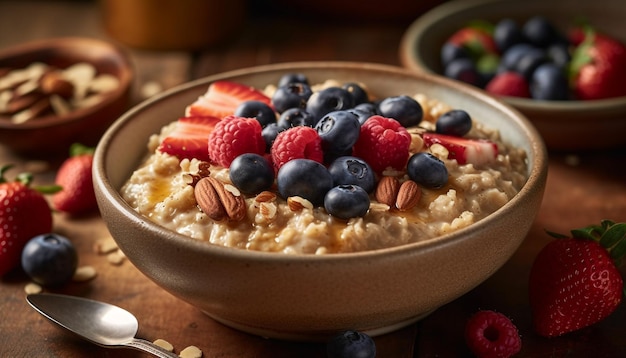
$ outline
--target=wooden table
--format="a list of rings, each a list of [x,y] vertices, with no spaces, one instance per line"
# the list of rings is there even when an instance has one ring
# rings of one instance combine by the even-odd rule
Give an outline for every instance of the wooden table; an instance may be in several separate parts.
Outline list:
[[[466,295],[446,305],[416,324],[375,339],[380,357],[461,357],[470,355],[463,340],[463,330],[466,318],[479,309],[492,309],[508,314],[519,328],[524,343],[519,357],[626,357],[626,305],[622,304],[609,318],[591,327],[554,339],[539,338],[532,330],[527,294],[527,278],[533,258],[549,239],[544,230],[563,232],[607,218],[626,222],[626,147],[599,152],[550,153],[549,177],[542,207],[524,243],[509,261],[489,279]],[[399,65],[397,48],[407,23],[370,23],[366,24],[330,22],[324,24],[263,14],[267,17],[243,30],[241,36],[228,44],[194,53],[128,50],[136,66],[135,102],[140,101],[146,84],[155,83],[166,89],[195,78],[236,68],[278,62],[304,60],[350,60],[376,62]],[[139,336],[151,340],[162,338],[173,344],[177,352],[190,345],[198,346],[207,357],[325,357],[323,344],[288,342],[259,338],[225,327],[167,293],[146,278],[127,261],[115,266],[94,250],[95,243],[109,234],[98,214],[73,218],[55,212],[55,230],[72,238],[79,251],[81,265],[92,265],[99,274],[91,281],[71,284],[54,291],[103,300],[120,306],[134,313],[140,322]],[[131,350],[110,351],[85,342],[55,328],[28,306],[25,300],[24,286],[29,282],[24,273],[15,270],[0,280],[0,357],[136,357],[145,355]],[[75,35],[96,37],[111,40],[102,29],[96,3],[88,1],[53,2],[3,1],[0,5],[0,47],[45,37]],[[19,168],[35,171],[39,182],[51,183],[57,163],[17,157],[0,145],[0,163],[14,162]]]

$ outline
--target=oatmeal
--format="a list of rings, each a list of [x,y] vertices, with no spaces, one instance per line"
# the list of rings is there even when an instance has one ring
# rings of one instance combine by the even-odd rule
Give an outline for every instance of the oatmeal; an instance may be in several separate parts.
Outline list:
[[[151,137],[148,146],[149,156],[132,175],[122,189],[122,196],[134,209],[154,222],[179,233],[208,243],[241,249],[294,254],[323,254],[364,251],[392,247],[430,239],[468,226],[496,211],[514,197],[527,179],[526,152],[503,143],[497,131],[485,127],[478,120],[472,120],[470,130],[457,139],[437,135],[437,120],[453,109],[447,105],[420,94],[409,96],[420,105],[422,112],[417,124],[397,127],[398,139],[393,144],[407,151],[399,160],[402,164],[375,170],[374,187],[368,188],[365,201],[359,199],[344,212],[366,204],[364,212],[343,217],[328,205],[329,187],[325,188],[320,202],[316,196],[299,195],[290,188],[292,175],[282,173],[288,165],[281,161],[285,153],[261,153],[269,149],[256,139],[246,141],[247,150],[271,157],[275,175],[267,187],[253,190],[239,184],[232,174],[236,160],[225,155],[238,148],[231,147],[237,140],[209,139],[208,146],[221,146],[219,151],[208,149],[210,157],[196,155],[191,145],[186,145],[184,154],[174,155],[171,149],[177,145],[171,138],[181,138],[181,120],[173,122]],[[440,184],[418,183],[423,171],[411,170],[413,156],[417,153],[428,153],[428,160],[435,164],[441,162],[444,178]],[[316,190],[326,178],[325,169],[315,168],[323,172],[305,185],[304,191]],[[301,133],[291,138],[285,148],[296,145],[308,135],[319,141],[314,133],[301,129]],[[254,92],[257,97],[276,98],[277,86]],[[206,138],[210,133],[221,130],[230,135],[228,131],[211,122],[210,130],[193,129]],[[256,132],[256,124],[243,121],[237,124],[240,131]],[[445,141],[459,139],[466,145],[461,151]],[[314,93],[337,85],[331,82],[319,86],[311,86]],[[208,108],[211,102],[208,93],[196,102]],[[327,152],[317,159],[326,168],[330,166]],[[187,109],[187,117],[198,116],[197,110],[192,103]],[[330,144],[324,143],[324,134],[317,126],[323,152]],[[353,192],[354,185],[336,185]],[[358,152],[358,141],[347,155]],[[395,152],[390,154],[390,163],[398,156]],[[285,139],[277,136],[272,146]],[[364,125],[358,140],[363,140]],[[308,177],[318,172],[310,171]]]

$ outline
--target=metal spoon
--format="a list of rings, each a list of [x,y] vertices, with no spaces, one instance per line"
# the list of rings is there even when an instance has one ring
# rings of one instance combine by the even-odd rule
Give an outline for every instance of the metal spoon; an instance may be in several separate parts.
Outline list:
[[[107,348],[121,348],[125,347],[143,351],[162,358],[170,358],[178,356],[146,340],[135,338],[138,328],[138,321],[131,313],[115,305],[79,297],[56,294],[43,293],[27,295],[27,301],[32,307],[46,318],[91,342]]]

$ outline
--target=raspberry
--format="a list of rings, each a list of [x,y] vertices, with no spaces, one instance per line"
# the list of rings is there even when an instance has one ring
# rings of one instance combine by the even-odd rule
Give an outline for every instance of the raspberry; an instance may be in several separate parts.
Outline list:
[[[380,173],[390,167],[394,169],[402,170],[405,166],[409,156],[409,148],[411,141],[411,136],[407,131],[399,122],[394,119],[376,115],[371,117],[361,126],[359,138],[353,149],[353,155],[365,160],[372,168],[375,172]]]
[[[511,72],[504,72],[495,76],[485,87],[486,91],[492,94],[504,96],[530,98],[531,96],[529,88],[529,84],[523,76],[515,72],[509,71]]]
[[[311,127],[303,126],[296,126],[288,129],[278,134],[272,146],[271,151],[272,160],[276,172],[283,165],[289,161],[295,159],[310,159],[323,164],[323,152],[321,144],[321,139],[317,131]]]
[[[209,156],[212,161],[225,167],[229,167],[232,161],[239,155],[246,153],[264,154],[266,145],[261,133],[262,129],[260,124],[256,119],[233,116],[227,116],[216,124],[208,139],[209,147],[208,145]]]
[[[511,357],[520,351],[521,347],[521,340],[517,328],[508,317],[498,312],[487,310],[479,311],[470,318],[465,328],[465,336],[468,346],[475,355],[480,358],[500,358]]]

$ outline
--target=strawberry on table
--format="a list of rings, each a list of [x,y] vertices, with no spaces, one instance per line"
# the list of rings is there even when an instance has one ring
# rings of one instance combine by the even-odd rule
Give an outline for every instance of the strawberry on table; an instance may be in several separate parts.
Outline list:
[[[576,97],[582,100],[590,100],[626,96],[626,46],[616,39],[587,28],[583,40],[575,49],[570,66],[570,76]]]
[[[594,324],[610,315],[622,301],[623,289],[623,280],[615,264],[626,252],[626,223],[614,223],[607,220],[598,225],[572,230],[570,236],[550,233],[558,239],[549,243],[541,250],[532,266],[529,279],[529,296],[535,330],[540,335],[550,337],[562,335]]]
[[[84,146],[80,144],[73,144],[70,149],[70,155],[61,165],[56,175],[55,183],[62,189],[52,196],[52,204],[55,209],[64,212],[74,215],[84,213],[95,209],[97,205],[92,179],[92,169],[94,148]]]
[[[461,165],[469,163],[475,165],[483,165],[495,160],[498,154],[498,149],[497,144],[491,141],[482,139],[472,139],[435,133],[427,132],[423,134],[423,138],[425,145],[429,147],[435,144],[440,144],[448,150],[448,159],[455,159]]]
[[[165,137],[158,147],[158,151],[178,157],[180,160],[185,159],[191,159],[195,158],[204,161],[210,161],[208,149],[208,139],[216,124],[222,119],[211,116],[198,116],[181,117],[177,121],[174,130]]]
[[[49,205],[42,193],[30,187],[32,175],[25,173],[18,175],[14,181],[7,181],[4,176],[5,172],[10,169],[10,164],[0,168],[0,276],[5,274],[19,264],[23,247],[32,237],[52,231],[53,218]]]
[[[246,101],[258,101],[263,102],[271,106],[271,99],[262,92],[253,87],[234,82],[221,80],[211,83],[208,88],[207,92],[186,108],[186,116],[211,116],[221,119],[229,115],[233,115],[240,104]]]

